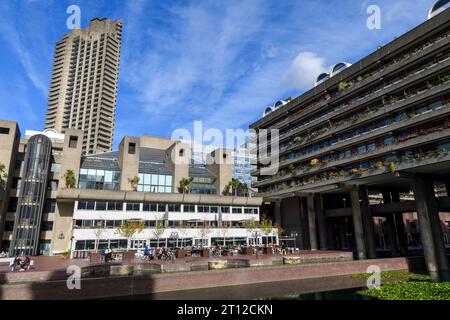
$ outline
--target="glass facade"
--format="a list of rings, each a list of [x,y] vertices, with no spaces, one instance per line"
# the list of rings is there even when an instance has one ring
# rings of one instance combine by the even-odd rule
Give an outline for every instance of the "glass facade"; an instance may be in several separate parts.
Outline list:
[[[24,164],[24,174],[20,191],[14,225],[13,235],[9,252],[11,256],[20,255],[37,255],[39,248],[39,237],[41,229],[41,223],[47,189],[47,181],[50,168],[50,162],[52,147],[50,139],[43,135],[36,135],[30,138],[26,150]]]
[[[119,190],[120,184],[120,171],[113,171],[93,169],[87,169],[83,168],[80,169],[79,182],[79,188],[82,189],[112,190]]]
[[[215,179],[209,178],[194,177],[193,183],[191,187],[190,192],[193,194],[216,194],[216,192]]]
[[[149,192],[168,193],[172,193],[172,184],[173,180],[171,175],[146,174],[140,173],[139,176],[139,183],[137,187],[137,192]]]

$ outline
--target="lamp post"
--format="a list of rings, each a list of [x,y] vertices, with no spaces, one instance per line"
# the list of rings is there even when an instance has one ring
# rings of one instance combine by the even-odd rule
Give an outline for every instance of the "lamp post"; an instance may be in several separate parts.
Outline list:
[[[298,232],[296,231],[292,231],[290,235],[293,239],[294,237],[294,250],[298,249],[297,248],[296,243],[296,239],[298,236]]]
[[[172,239],[176,241],[176,247],[178,247],[178,243],[179,235],[177,231],[173,231],[172,233],[171,231],[170,238],[171,239]]]
[[[259,252],[258,240],[261,234],[261,232],[256,230],[252,232],[252,236],[255,240],[255,249],[256,259],[258,259],[258,250]]]

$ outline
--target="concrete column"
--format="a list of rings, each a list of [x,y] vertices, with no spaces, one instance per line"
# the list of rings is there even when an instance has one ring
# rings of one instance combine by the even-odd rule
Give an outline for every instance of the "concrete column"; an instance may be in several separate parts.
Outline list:
[[[306,227],[307,221],[307,217],[305,213],[303,202],[303,198],[302,197],[298,197],[299,207],[299,212],[300,226],[299,230],[296,230],[298,234],[299,234],[297,238],[298,242],[298,245],[300,249],[306,249],[307,245],[306,240],[307,240],[308,228]]]
[[[399,251],[402,256],[406,256],[408,252],[407,237],[405,229],[405,226],[402,213],[395,213],[394,216],[395,227],[396,235],[398,246]],[[399,192],[395,191],[396,192],[391,192],[391,196],[392,200],[393,203],[397,203],[400,202],[400,196]]]
[[[402,213],[395,213],[394,216],[398,240],[399,249],[400,253],[402,256],[406,256],[408,253],[408,248],[407,237],[405,227],[405,225]]]
[[[361,202],[360,202],[364,232],[366,244],[368,258],[371,259],[377,258],[376,248],[375,244],[374,225],[369,202],[368,192],[366,186],[360,186],[360,196]]]
[[[388,234],[391,251],[392,256],[395,257],[399,256],[399,252],[397,244],[397,239],[395,233],[395,225],[394,218],[393,214],[388,214],[386,218],[387,226],[388,230]]]
[[[317,238],[316,221],[316,215],[314,203],[314,196],[310,194],[307,198],[307,205],[308,223],[308,227],[310,243],[311,250],[317,250],[318,248]]]
[[[388,214],[386,218],[386,222],[388,233],[388,235],[391,251],[392,256],[395,257],[400,255],[398,239],[398,232],[396,223],[394,218],[392,214]],[[382,194],[383,198],[383,202],[386,204],[400,201],[399,194],[398,192],[383,191]]]
[[[367,258],[366,251],[362,218],[361,208],[359,200],[360,200],[359,195],[358,189],[355,187],[350,191],[352,210],[353,215],[354,233],[356,243],[358,259],[362,260]]]
[[[275,223],[278,227],[282,227],[282,223],[281,206],[281,201],[276,201],[274,204],[274,209]]]
[[[433,279],[439,281],[450,281],[449,265],[445,252],[443,234],[439,218],[439,213],[437,201],[435,197],[434,189],[432,181],[421,177],[417,177],[412,180],[412,186],[414,193],[419,224],[420,226],[420,234],[426,263],[428,271]]]
[[[325,217],[323,203],[323,198],[322,194],[316,194],[315,197],[316,210],[317,224],[318,229],[319,241],[320,250],[327,250],[327,235]]]

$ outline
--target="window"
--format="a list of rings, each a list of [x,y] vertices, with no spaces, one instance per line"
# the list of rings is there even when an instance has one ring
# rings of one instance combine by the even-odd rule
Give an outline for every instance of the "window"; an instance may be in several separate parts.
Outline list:
[[[221,207],[221,213],[230,213],[230,207]]]
[[[107,205],[107,210],[110,211],[122,211],[123,209],[123,204],[118,202],[108,202]]]
[[[156,212],[157,210],[157,204],[148,203],[144,203],[143,207],[143,211],[145,211]]]
[[[207,206],[198,205],[197,208],[198,212],[201,213],[208,213],[210,212],[210,208],[211,207]]]
[[[41,227],[41,231],[52,231],[53,229],[53,221],[43,221]]]
[[[96,211],[104,211],[106,210],[107,204],[106,202],[103,202],[99,201],[101,202],[96,202]]]
[[[157,212],[165,212],[166,210],[166,205],[164,204],[158,204],[157,207]]]
[[[136,143],[131,143],[131,141],[128,145],[128,153],[131,154],[135,154],[136,152]]]
[[[69,148],[77,148],[78,137],[76,136],[70,136],[69,141]]]
[[[17,208],[18,200],[18,198],[13,197],[15,198],[10,198],[8,206],[8,212],[16,212]]]
[[[140,203],[127,203],[126,206],[126,210],[129,211],[140,211]]]
[[[48,191],[56,191],[58,188],[58,182],[57,180],[54,180],[50,181],[50,182],[48,186]]]
[[[233,207],[232,209],[232,213],[242,214],[242,208],[240,207]]]
[[[11,187],[12,189],[16,189],[20,188],[20,184],[21,180],[20,178],[13,178],[13,179]]]
[[[168,207],[168,211],[171,212],[179,212],[181,211],[181,207],[180,204],[169,204]]]
[[[195,205],[183,205],[183,211],[186,212],[194,213],[195,211]]]
[[[4,231],[13,231],[14,225],[14,221],[6,221],[4,227]]]
[[[0,134],[3,134],[8,135],[10,131],[10,130],[9,128],[1,127],[0,128]]]
[[[81,168],[79,178],[79,188],[82,189],[112,190],[118,190],[120,183],[120,171],[115,171],[101,170]]]
[[[47,213],[55,213],[56,205],[56,201],[54,200],[46,200],[44,212]]]
[[[139,183],[137,189],[138,192],[149,192],[168,193],[172,193],[172,175],[167,175],[147,174],[139,173]]]

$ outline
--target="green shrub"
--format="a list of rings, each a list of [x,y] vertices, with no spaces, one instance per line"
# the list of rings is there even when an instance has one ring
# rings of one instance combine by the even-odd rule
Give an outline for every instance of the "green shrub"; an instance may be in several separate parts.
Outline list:
[[[405,282],[387,283],[382,285],[381,288],[375,288],[358,292],[359,294],[381,300],[450,300],[450,282],[441,283],[413,281],[411,282]]]

